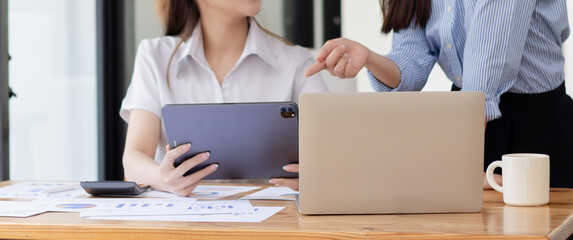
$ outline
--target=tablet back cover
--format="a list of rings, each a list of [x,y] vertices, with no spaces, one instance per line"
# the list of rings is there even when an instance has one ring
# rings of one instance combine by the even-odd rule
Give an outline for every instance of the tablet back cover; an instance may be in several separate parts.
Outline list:
[[[167,105],[162,108],[163,122],[170,147],[173,148],[182,144],[191,143],[191,150],[175,160],[176,166],[185,160],[199,153],[210,151],[210,159],[187,172],[192,173],[212,163],[218,163],[220,168],[205,179],[265,179],[275,177],[297,177],[297,174],[285,172],[282,168],[286,164],[298,162],[298,113],[297,104],[290,102],[279,102],[277,103],[230,103],[208,104],[175,104]]]

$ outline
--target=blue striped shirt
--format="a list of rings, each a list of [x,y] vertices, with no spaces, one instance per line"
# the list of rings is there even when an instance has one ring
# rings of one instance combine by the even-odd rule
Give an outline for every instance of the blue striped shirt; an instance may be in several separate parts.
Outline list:
[[[393,89],[381,83],[369,72],[372,87],[377,91],[420,91],[425,84],[432,68],[437,61],[449,79],[464,91],[482,91],[486,97],[486,121],[501,117],[499,103],[501,95],[506,92],[521,93],[539,93],[553,90],[564,82],[564,57],[562,53],[562,44],[568,37],[570,32],[567,13],[566,0],[432,0],[432,12],[425,29],[413,25],[394,34],[391,51],[387,56],[397,65],[401,72],[401,84]]]

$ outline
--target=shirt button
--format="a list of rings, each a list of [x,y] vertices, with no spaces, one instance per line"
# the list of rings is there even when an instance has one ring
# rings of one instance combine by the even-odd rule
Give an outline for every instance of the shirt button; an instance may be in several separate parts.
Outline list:
[[[453,48],[452,47],[452,45],[450,44],[446,44],[446,48],[449,49]]]
[[[447,9],[448,12],[451,12],[452,11],[452,7],[450,6],[448,6]]]
[[[460,76],[456,76],[456,80],[459,81],[461,81],[461,77]]]

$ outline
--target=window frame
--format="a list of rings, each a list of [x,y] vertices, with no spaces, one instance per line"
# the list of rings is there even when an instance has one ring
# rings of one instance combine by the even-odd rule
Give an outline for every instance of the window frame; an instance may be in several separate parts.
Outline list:
[[[10,179],[9,138],[9,100],[11,92],[9,86],[8,62],[10,58],[8,52],[8,0],[0,0],[0,126],[0,180],[4,181]]]
[[[124,173],[122,161],[127,126],[119,115],[120,107],[130,81],[135,55],[135,47],[134,40],[135,36],[134,15],[134,0],[119,1],[115,0],[96,0],[97,68],[97,95],[98,125],[98,180],[124,180]]]

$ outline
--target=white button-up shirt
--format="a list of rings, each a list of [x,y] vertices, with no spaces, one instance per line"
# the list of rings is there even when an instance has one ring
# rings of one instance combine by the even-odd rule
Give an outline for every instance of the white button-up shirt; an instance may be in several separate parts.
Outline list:
[[[246,43],[242,54],[235,66],[228,74],[221,86],[205,58],[201,26],[199,23],[190,38],[181,44],[175,53],[173,52],[181,38],[170,36],[143,40],[139,46],[136,57],[132,79],[120,111],[120,116],[129,123],[130,111],[134,109],[146,110],[161,118],[161,107],[167,104],[184,103],[260,102],[294,101],[298,103],[298,96],[305,92],[326,92],[327,88],[319,73],[309,77],[304,77],[303,71],[314,63],[314,59],[307,49],[297,46],[289,46],[277,39],[265,33],[251,20]],[[163,159],[167,142],[163,128],[155,158],[158,163]],[[169,60],[173,53],[173,58],[168,74],[169,84],[167,82],[167,68]]]

